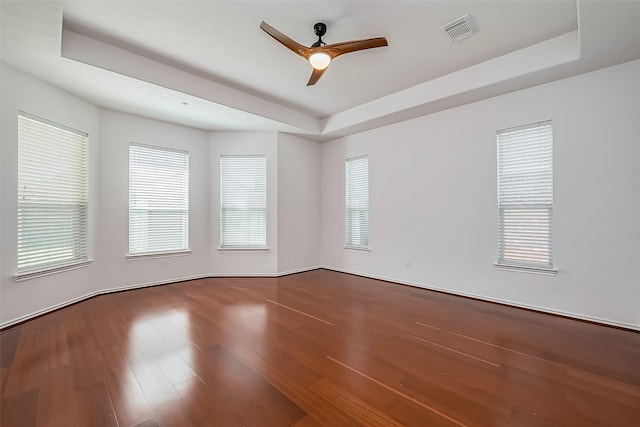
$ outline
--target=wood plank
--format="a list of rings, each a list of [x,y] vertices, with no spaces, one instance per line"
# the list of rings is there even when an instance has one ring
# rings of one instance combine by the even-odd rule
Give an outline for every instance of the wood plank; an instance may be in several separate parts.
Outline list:
[[[0,400],[1,413],[0,418],[0,426],[23,427],[35,427],[37,419],[38,395],[38,390],[33,390]]]
[[[18,325],[0,333],[0,368],[8,368],[13,362],[14,356],[16,351],[22,330],[22,326]]]
[[[322,398],[329,401],[335,406],[350,414],[361,423],[367,426],[373,427],[378,426],[382,427],[389,426],[401,426],[403,425],[380,410],[371,405],[325,378],[323,378],[311,385],[310,389],[316,393]]]

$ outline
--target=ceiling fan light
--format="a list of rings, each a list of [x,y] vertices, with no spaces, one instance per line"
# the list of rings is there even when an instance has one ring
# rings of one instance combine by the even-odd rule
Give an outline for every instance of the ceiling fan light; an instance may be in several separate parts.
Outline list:
[[[309,56],[309,62],[314,69],[318,70],[322,70],[326,69],[329,65],[331,61],[331,56],[324,52],[316,52]]]

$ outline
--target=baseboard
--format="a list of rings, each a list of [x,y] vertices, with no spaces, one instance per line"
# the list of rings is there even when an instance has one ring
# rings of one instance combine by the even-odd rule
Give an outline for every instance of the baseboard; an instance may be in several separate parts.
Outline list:
[[[318,266],[307,267],[298,269],[281,272],[278,273],[277,277],[280,277],[295,274],[311,271],[321,269],[323,269],[323,267],[318,265]]]
[[[263,273],[213,273],[206,276],[209,278],[222,278],[235,277],[239,278],[246,277],[262,277],[273,278],[285,276],[310,271],[321,269],[324,267],[320,266],[312,266],[310,267],[305,267],[298,269],[279,272]]]
[[[273,278],[278,277],[278,273],[270,272],[272,273],[213,273],[207,276],[207,278]]]
[[[94,297],[100,293],[94,291],[79,297],[63,302],[57,304],[19,317],[8,321],[6,321],[0,324],[0,330],[4,329],[9,327],[32,319],[43,315],[48,313],[80,302]]]
[[[481,295],[453,290],[436,286],[404,281],[393,278],[362,273],[355,271],[327,266],[321,266],[322,269],[344,273],[409,286],[440,292],[453,295],[515,307],[525,309],[542,313],[549,314],[610,326],[637,331],[640,331],[640,325],[636,325],[627,323],[580,314],[531,305],[498,298],[494,298]]]
[[[204,274],[201,275],[189,276],[180,278],[176,278],[167,280],[163,280],[151,282],[147,282],[140,284],[127,285],[118,287],[103,289],[95,293],[98,295],[101,295],[143,288],[164,285],[176,283],[193,280],[197,280],[207,278],[211,276]]]
[[[100,290],[88,293],[79,297],[71,299],[37,311],[27,314],[11,320],[0,323],[0,330],[7,328],[12,326],[60,309],[83,301],[101,295],[147,287],[163,285],[198,279],[207,278],[209,275],[199,275],[197,276],[192,276],[152,282],[148,282],[141,284],[128,285]]]
[[[278,277],[315,270],[322,268],[321,266],[316,266],[276,273],[226,274],[205,274],[144,283],[114,287],[88,293],[79,297],[71,299],[37,311],[32,313],[27,314],[11,320],[0,323],[0,330],[16,325],[51,312],[80,302],[101,295],[155,286],[177,283],[185,281],[221,277]]]

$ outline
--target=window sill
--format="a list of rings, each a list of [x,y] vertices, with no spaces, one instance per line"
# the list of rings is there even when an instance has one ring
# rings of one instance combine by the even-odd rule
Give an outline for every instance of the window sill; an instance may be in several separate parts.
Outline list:
[[[346,250],[358,252],[363,252],[367,253],[371,252],[371,249],[368,247],[358,247],[348,246],[344,246],[345,251]]]
[[[558,270],[556,269],[537,267],[532,267],[512,265],[503,264],[495,263],[494,266],[499,270],[519,272],[526,273],[553,276],[557,274]]]
[[[127,259],[133,261],[146,259],[161,258],[171,257],[184,256],[191,254],[190,248],[185,250],[174,251],[160,252],[152,252],[128,254],[126,256]]]
[[[217,250],[221,252],[268,252],[269,248],[265,246],[263,247],[218,247]]]
[[[87,260],[78,262],[62,266],[49,268],[41,270],[31,271],[21,273],[17,273],[14,277],[15,281],[18,282],[46,276],[68,271],[77,269],[85,267],[91,264],[94,260],[89,259]]]

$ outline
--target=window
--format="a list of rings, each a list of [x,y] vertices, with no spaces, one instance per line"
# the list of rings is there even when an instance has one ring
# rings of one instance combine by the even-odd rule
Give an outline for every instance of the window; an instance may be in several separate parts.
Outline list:
[[[188,152],[135,144],[131,143],[129,149],[129,255],[145,255],[188,251],[189,217],[189,156]]]
[[[535,124],[498,131],[497,135],[498,155],[498,228],[499,235],[498,250],[498,265],[504,265],[537,269],[552,269],[552,213],[553,195],[552,124],[549,121]]]
[[[253,156],[220,156],[220,247],[228,249],[266,249],[267,196],[266,191],[266,157],[262,155]]]
[[[88,199],[87,156],[88,134],[21,112],[18,116],[18,214],[17,277],[75,266],[88,261],[87,229]]]
[[[369,205],[368,182],[368,157],[365,156],[346,160],[345,165],[346,205],[346,236],[345,247],[355,249],[368,249],[369,243]]]

